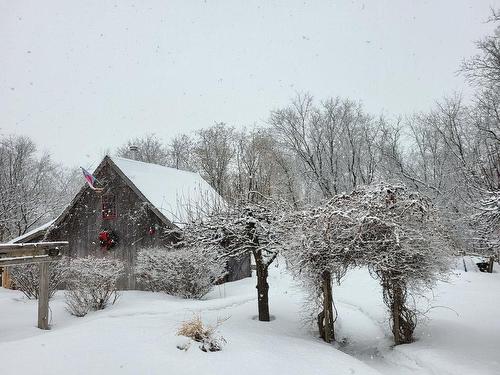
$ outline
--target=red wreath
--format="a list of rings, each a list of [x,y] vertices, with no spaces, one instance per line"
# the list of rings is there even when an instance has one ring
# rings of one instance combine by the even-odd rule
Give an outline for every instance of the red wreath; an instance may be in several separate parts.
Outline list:
[[[117,243],[117,236],[111,231],[102,231],[101,233],[100,231],[98,238],[100,242],[101,248],[103,250],[108,250],[115,246]]]

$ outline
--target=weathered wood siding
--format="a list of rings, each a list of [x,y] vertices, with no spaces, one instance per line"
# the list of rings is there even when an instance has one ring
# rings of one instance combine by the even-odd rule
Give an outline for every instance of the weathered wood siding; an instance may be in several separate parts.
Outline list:
[[[251,276],[251,258],[250,254],[242,256],[238,258],[232,258],[228,260],[227,265],[228,274],[224,281],[228,282],[235,281]]]
[[[91,254],[97,256],[111,256],[124,261],[126,269],[125,274],[119,285],[121,289],[135,289],[135,278],[133,274],[137,250],[141,248],[161,245],[164,241],[161,236],[166,226],[149,208],[148,204],[140,200],[137,195],[110,166],[106,164],[96,177],[106,188],[104,193],[115,195],[116,219],[103,219],[101,197],[103,193],[98,193],[89,188],[84,191],[77,202],[73,205],[64,219],[57,227],[50,230],[47,236],[48,241],[61,240],[69,241],[69,256],[74,257],[83,257]],[[102,250],[98,239],[99,233],[106,230],[112,230],[118,237],[118,244],[109,250]],[[152,227],[156,229],[154,234],[150,234],[149,229]]]

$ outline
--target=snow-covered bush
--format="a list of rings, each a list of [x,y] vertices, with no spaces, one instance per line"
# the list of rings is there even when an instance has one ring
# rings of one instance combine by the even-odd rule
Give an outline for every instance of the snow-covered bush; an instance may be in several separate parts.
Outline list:
[[[222,336],[217,335],[217,331],[219,327],[225,320],[218,319],[216,325],[212,326],[210,325],[204,325],[200,315],[196,315],[190,320],[183,322],[177,332],[177,335],[187,337],[201,344],[199,348],[203,351],[207,352],[208,351],[212,352],[221,350],[226,341]],[[191,343],[187,343],[181,346],[179,344],[177,347],[182,350],[187,350]]]
[[[285,224],[291,232],[287,239],[290,243],[289,249],[285,253],[289,269],[295,278],[299,278],[308,295],[305,305],[307,312],[311,314],[311,319],[317,321],[320,337],[329,343],[335,339],[334,323],[337,317],[333,302],[332,281],[339,282],[346,273],[349,267],[353,266],[353,259],[344,252],[346,245],[341,232],[352,224],[347,216],[333,226],[331,222],[333,209],[330,203],[306,208],[291,214]]]
[[[493,272],[493,262],[495,259],[500,263],[500,190],[496,191],[489,191],[484,193],[485,196],[479,203],[477,212],[472,215],[471,226],[476,235],[469,240],[472,244],[475,250],[489,258],[488,272]]]
[[[411,293],[419,293],[423,290],[432,288],[437,280],[444,277],[448,271],[451,252],[448,237],[440,222],[438,213],[429,198],[424,195],[409,190],[405,185],[399,184],[394,185],[382,183],[360,188],[349,194],[337,198],[336,209],[331,218],[334,225],[347,215],[353,223],[342,232],[343,238],[350,242],[343,253],[348,255],[352,254],[358,264],[367,266],[371,273],[380,283],[383,289],[383,297],[391,318],[392,330],[396,344],[407,343],[413,341],[413,332],[417,323],[417,309],[410,302]]]
[[[258,313],[260,321],[270,321],[269,302],[269,285],[267,281],[269,268],[276,258],[282,246],[283,233],[281,224],[282,214],[281,202],[276,202],[266,199],[261,202],[256,202],[251,199],[239,201],[223,210],[213,212],[207,215],[201,220],[196,220],[185,225],[180,233],[173,233],[178,237],[180,246],[192,247],[197,246],[215,247],[220,255],[226,259],[243,257],[252,254],[256,264]]]
[[[26,297],[30,299],[38,299],[39,291],[39,277],[40,273],[38,264],[27,264],[23,265],[13,266],[9,267],[9,274],[15,288],[23,292]],[[48,267],[49,269],[49,298],[51,298],[63,280],[65,269],[63,260],[62,262],[55,261],[49,263]]]
[[[215,250],[211,248],[189,247],[178,248],[180,249],[160,248],[147,248],[139,251],[135,271],[138,281],[151,291],[159,291],[185,298],[201,298],[210,291],[216,281],[223,277],[226,271],[225,266],[225,261],[220,258]]]
[[[382,183],[369,186],[359,187],[350,194],[339,195],[319,206],[292,216],[296,237],[288,257],[292,269],[310,285],[316,285],[312,292],[323,297],[323,310],[318,317],[319,329],[326,341],[333,336],[333,329],[331,299],[331,282],[332,276],[339,280],[350,267],[366,266],[374,277],[379,281],[383,289],[383,297],[391,318],[392,330],[396,344],[411,342],[417,321],[417,312],[415,306],[410,305],[410,294],[434,287],[435,282],[446,274],[449,268],[450,250],[448,237],[441,224],[437,212],[429,198],[409,190],[406,186]]]
[[[119,296],[117,289],[117,282],[124,270],[124,266],[122,262],[116,259],[106,258],[99,258],[90,256],[85,258],[77,258],[71,261],[67,267],[65,280],[66,284],[66,298],[67,308],[70,313],[77,316],[83,316],[92,310],[101,310],[110,304],[114,304]]]

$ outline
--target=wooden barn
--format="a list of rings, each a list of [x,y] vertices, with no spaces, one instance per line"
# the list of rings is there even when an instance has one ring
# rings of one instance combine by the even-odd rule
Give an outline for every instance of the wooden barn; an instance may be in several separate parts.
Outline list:
[[[81,257],[90,255],[115,257],[124,261],[126,270],[120,285],[121,289],[136,289],[141,287],[136,284],[133,270],[138,249],[159,246],[172,240],[164,234],[166,229],[181,228],[183,223],[194,214],[203,214],[203,209],[207,209],[223,202],[221,197],[199,174],[118,157],[105,156],[93,174],[98,181],[98,186],[103,189],[94,190],[88,184],[83,187],[60,216],[40,230],[33,231],[33,235],[21,237],[12,241],[14,243],[42,240],[49,241],[69,241],[68,253],[72,257]],[[227,281],[232,281],[251,276],[250,255],[239,260],[229,260]]]

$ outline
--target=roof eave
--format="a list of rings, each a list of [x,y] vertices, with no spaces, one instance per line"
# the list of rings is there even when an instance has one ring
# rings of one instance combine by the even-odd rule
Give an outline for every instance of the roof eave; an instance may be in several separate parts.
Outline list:
[[[140,199],[149,204],[151,211],[166,225],[172,228],[173,227],[178,227],[170,221],[159,209],[152,204],[149,200],[137,187],[126,175],[113,161],[107,154],[104,159],[105,161],[106,159],[109,164],[126,183],[140,198]]]

